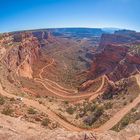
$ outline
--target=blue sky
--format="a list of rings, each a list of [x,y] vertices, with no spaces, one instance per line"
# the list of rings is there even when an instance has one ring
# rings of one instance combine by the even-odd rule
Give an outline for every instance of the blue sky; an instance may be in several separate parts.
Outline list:
[[[14,31],[18,30],[29,29],[48,28],[63,27],[112,27],[132,29],[139,31],[140,31],[140,9],[139,11],[140,4],[140,0],[0,0],[0,32]]]

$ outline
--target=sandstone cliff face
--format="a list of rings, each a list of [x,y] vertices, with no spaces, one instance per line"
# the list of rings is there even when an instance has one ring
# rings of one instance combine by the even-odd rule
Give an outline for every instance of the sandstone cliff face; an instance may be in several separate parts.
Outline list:
[[[138,54],[134,54],[133,51],[130,51],[130,46],[133,44],[137,44],[139,40],[140,36],[139,34],[134,32],[130,32],[129,34],[125,35],[125,33],[121,32],[112,35],[110,34],[105,35],[105,34],[101,37],[101,41],[99,49],[94,53],[90,54],[90,57],[93,61],[91,65],[89,75],[88,73],[88,77],[90,80],[92,76],[92,80],[93,79],[101,75],[106,74],[107,74],[110,79],[114,81],[117,81],[123,78],[127,78],[128,77],[136,72],[140,65],[140,57]]]
[[[0,57],[1,57],[5,54],[7,49],[8,49],[8,46],[12,44],[13,40],[12,36],[10,34],[6,33],[5,34],[1,34],[0,37]]]
[[[121,35],[109,34],[103,34],[101,38],[100,46],[106,46],[110,44],[124,44],[132,42],[132,39],[126,36]]]
[[[32,32],[33,36],[37,38],[41,45],[45,43],[45,44],[55,42],[56,40],[54,36],[53,37],[53,33],[48,30],[43,30],[45,31],[34,31]]]
[[[126,55],[126,54],[128,50],[128,48],[120,46],[110,45],[106,46],[102,51],[101,49],[101,52],[93,54],[94,55],[93,62],[91,65],[89,76],[91,76],[91,75],[96,78],[97,77],[103,74],[106,74],[112,72],[113,70],[120,61],[123,60]]]
[[[126,59],[130,64],[136,64],[140,65],[140,56],[135,54],[129,54],[131,53],[127,54]]]
[[[28,32],[26,33],[22,33],[13,35],[13,40],[12,45],[14,46],[13,49],[11,45],[8,46],[12,48],[11,49],[5,58],[5,62],[9,70],[14,71],[16,70],[17,74],[24,77],[32,78],[32,66],[39,57],[39,53],[40,45],[38,39],[32,35],[33,34]]]
[[[111,44],[118,44],[116,45],[121,44],[121,45],[124,44],[126,45],[127,43],[128,45],[133,44],[140,43],[140,33],[138,33],[134,31],[124,30],[119,30],[121,31],[117,31],[113,34],[103,34],[101,38],[100,46],[105,46]]]

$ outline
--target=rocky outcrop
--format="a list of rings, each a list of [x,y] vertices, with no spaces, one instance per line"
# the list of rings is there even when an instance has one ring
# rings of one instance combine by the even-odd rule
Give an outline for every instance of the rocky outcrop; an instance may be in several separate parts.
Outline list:
[[[13,37],[14,38],[12,44],[14,46],[13,49],[11,45],[10,44],[11,49],[5,58],[5,62],[9,70],[14,71],[16,70],[17,74],[24,77],[32,78],[32,65],[39,59],[40,49],[40,44],[37,38],[32,35],[32,33],[28,32],[23,32],[25,33],[14,34]]]
[[[135,40],[138,44],[139,37],[140,39],[139,33],[124,31],[119,31],[112,35],[110,34],[105,35],[105,34],[101,37],[101,41],[99,49],[94,53],[88,54],[93,61],[91,65],[89,74],[88,75],[88,79],[93,79],[100,76],[100,75],[107,74],[110,80],[117,81],[123,78],[126,78],[133,74],[137,71],[137,67],[139,67],[140,63],[140,56],[137,54],[133,53],[130,49],[133,43],[135,44]]]
[[[139,64],[140,66],[140,56],[138,55],[133,54],[129,53],[128,53],[126,57],[126,61],[127,59],[128,63],[133,64]]]
[[[45,31],[35,31],[31,33],[33,34],[33,36],[37,38],[38,38],[39,41],[43,40],[41,39],[46,39],[46,41],[49,37],[49,32]]]
[[[106,46],[110,44],[118,44],[116,45],[120,44],[120,45],[124,44],[129,46],[131,44],[135,44],[140,43],[140,33],[134,32],[136,31],[124,30],[119,30],[121,31],[117,31],[113,34],[103,34],[101,38],[100,45],[101,46]]]
[[[128,51],[128,48],[122,46],[110,45],[109,45],[107,46],[100,52],[94,54],[93,63],[92,62],[89,75],[91,77],[92,74],[93,78],[95,78],[103,74],[106,74],[112,72],[113,70],[120,61],[123,60],[126,55]]]
[[[100,46],[106,46],[110,44],[124,44],[129,43],[133,40],[132,39],[126,36],[111,34],[103,34],[101,38]]]

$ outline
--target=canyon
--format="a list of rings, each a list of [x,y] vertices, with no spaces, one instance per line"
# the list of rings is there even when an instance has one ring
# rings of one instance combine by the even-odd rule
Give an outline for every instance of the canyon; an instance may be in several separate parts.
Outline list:
[[[0,34],[0,108],[0,117],[2,124],[0,124],[0,136],[4,139],[24,139],[25,132],[29,130],[29,136],[25,139],[68,139],[79,140],[110,139],[117,140],[138,139],[140,135],[139,121],[140,87],[140,33],[129,30],[119,30],[112,33],[101,30],[103,29],[77,28],[62,28],[58,29],[43,29],[13,32]],[[130,117],[130,113],[134,117]],[[32,129],[28,130],[30,126]],[[12,126],[9,125],[11,122]]]

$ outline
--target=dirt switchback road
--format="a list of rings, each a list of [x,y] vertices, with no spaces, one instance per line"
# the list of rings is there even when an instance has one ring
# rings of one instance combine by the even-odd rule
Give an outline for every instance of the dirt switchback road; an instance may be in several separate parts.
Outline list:
[[[70,89],[62,87],[62,86],[55,82],[49,79],[44,78],[46,79],[44,79],[42,75],[45,69],[52,66],[54,64],[55,60],[53,58],[52,61],[41,69],[39,74],[39,78],[42,79],[43,79],[47,82],[49,82],[47,83],[55,87],[56,89],[64,92],[64,91],[68,93],[66,94],[70,94],[70,92],[74,92],[74,94],[77,90]]]
[[[85,99],[91,96],[92,96],[92,100],[93,99],[100,95],[104,93],[104,89],[103,91],[101,91],[105,82],[105,78],[103,75],[102,79],[102,83],[101,86],[96,90],[98,91],[86,93],[82,94],[80,93],[81,94],[72,95],[68,95],[66,94],[65,96],[64,92],[62,95],[62,92],[56,91],[55,88],[54,88],[50,86],[41,79],[35,78],[34,80],[37,82],[42,84],[47,90],[51,92],[55,95],[68,101],[72,101],[77,100],[75,101]]]
[[[48,108],[40,104],[36,101],[30,99],[24,98],[23,98],[22,102],[26,104],[27,106],[31,106],[47,114],[51,120],[58,122],[59,124],[68,130],[73,131],[91,131],[102,132],[106,131],[110,129],[118,123],[131,109],[137,106],[140,102],[140,94],[133,102],[129,104],[118,112],[104,124],[100,127],[96,129],[90,129],[88,130],[77,127],[62,119],[57,115],[49,109],[46,109]],[[17,98],[17,96],[12,94],[10,94],[4,91],[0,85],[0,93],[4,96],[8,97],[9,98]]]
[[[108,120],[107,122],[97,129],[97,131],[101,131],[102,132],[110,129],[114,126],[120,121],[121,121],[121,119],[135,107],[140,103],[140,95],[134,99],[133,102],[127,105],[122,109],[116,113],[113,117]],[[137,83],[139,86],[140,88],[140,74],[134,76],[136,79]]]
[[[92,96],[90,99],[91,100],[95,99],[98,96],[104,93],[102,92],[104,91],[100,91],[102,90],[105,83],[105,78],[107,77],[103,76],[102,78],[102,82],[100,87],[94,92],[87,93],[85,94],[86,93],[82,94],[74,94],[77,92],[74,90],[68,89],[61,86],[55,82],[48,79],[43,79],[42,74],[46,68],[52,66],[55,61],[54,60],[53,58],[52,61],[40,70],[39,77],[41,78],[34,78],[35,81],[43,85],[47,90],[51,92],[55,95],[68,101],[81,100],[89,97]],[[73,92],[75,93],[70,93]]]
[[[46,107],[38,102],[30,99],[24,98],[22,98],[22,102],[28,106],[31,106],[41,111],[46,114],[47,114],[50,119],[50,120],[58,122],[59,124],[68,130],[73,131],[82,131],[83,129],[77,127],[67,122],[62,119],[57,115]],[[17,96],[16,95],[10,94],[6,92],[2,89],[1,84],[0,87],[0,91],[1,95],[5,96],[9,98],[15,98],[16,100]]]
[[[59,124],[68,130],[73,131],[93,131],[102,132],[106,131],[110,129],[118,123],[131,109],[137,106],[140,102],[140,94],[138,97],[133,100],[133,102],[127,105],[119,111],[105,123],[103,125],[96,129],[92,128],[87,130],[82,128],[80,128],[66,121],[57,115],[52,111],[45,106],[41,104],[40,105],[38,101],[30,100],[32,99],[23,98],[22,102],[28,106],[31,106],[47,114],[50,119],[50,120],[58,122]],[[46,82],[42,79],[37,78],[33,79],[37,82],[41,83],[45,88],[53,93],[58,96],[65,99],[72,100],[77,100],[89,97],[91,96],[96,98],[98,96],[104,92],[101,92],[101,91],[105,82],[105,76],[103,76],[102,79],[102,83],[98,90],[95,92],[88,93],[81,95],[83,94],[75,95],[63,95],[59,93],[61,92],[55,91],[57,89],[53,89],[52,86],[47,85],[47,82]],[[17,96],[12,94],[10,94],[3,90],[2,86],[0,84],[0,91],[1,95],[5,96],[9,98],[17,98]],[[138,75],[135,75],[136,80],[139,86],[140,86],[140,74],[136,74]],[[4,58],[7,53],[5,53],[5,55],[0,58],[0,61]],[[42,70],[40,74],[42,74],[43,70]]]

